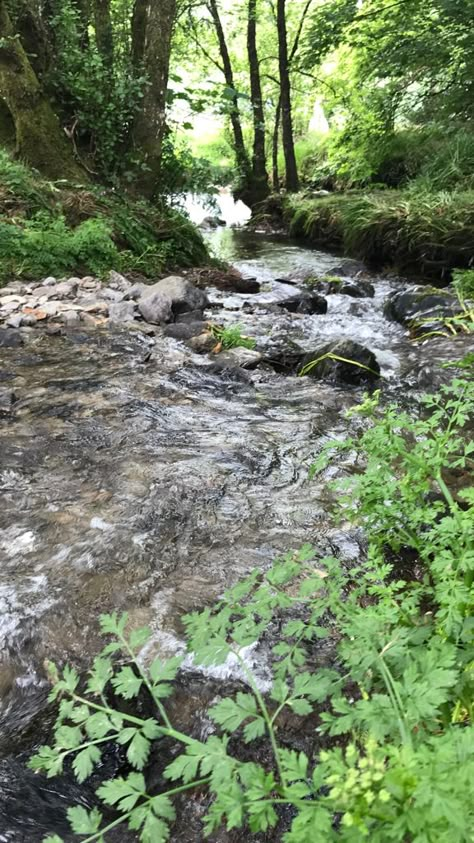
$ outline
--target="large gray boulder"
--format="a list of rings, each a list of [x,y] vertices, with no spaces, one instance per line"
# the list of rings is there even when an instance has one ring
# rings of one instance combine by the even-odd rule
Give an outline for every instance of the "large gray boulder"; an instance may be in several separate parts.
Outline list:
[[[139,307],[144,302],[157,295],[161,296],[169,302],[173,316],[190,311],[202,310],[210,305],[206,293],[197,288],[189,281],[179,276],[170,276],[160,281],[145,289],[139,301]]]
[[[149,323],[158,325],[172,321],[173,315],[171,300],[159,291],[155,290],[147,295],[141,297],[138,301],[138,308],[144,320]]]
[[[405,326],[419,319],[451,317],[460,312],[461,308],[455,296],[447,290],[443,291],[432,287],[419,285],[392,294],[387,301],[384,308],[384,314],[387,319],[398,322]]]
[[[136,313],[136,304],[132,301],[123,301],[121,302],[115,302],[110,305],[109,310],[109,322],[112,324],[125,324],[133,321]]]

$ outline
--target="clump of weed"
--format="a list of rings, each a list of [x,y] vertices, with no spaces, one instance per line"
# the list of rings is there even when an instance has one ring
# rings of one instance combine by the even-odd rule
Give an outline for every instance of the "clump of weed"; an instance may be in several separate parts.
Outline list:
[[[225,327],[214,325],[210,327],[211,332],[222,349],[227,350],[238,347],[253,349],[256,347],[256,340],[242,333],[243,327],[237,324]]]

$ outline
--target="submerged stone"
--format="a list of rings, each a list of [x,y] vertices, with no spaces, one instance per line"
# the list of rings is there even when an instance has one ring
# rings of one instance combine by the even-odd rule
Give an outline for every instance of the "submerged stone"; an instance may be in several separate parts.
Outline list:
[[[374,353],[358,343],[350,340],[345,340],[339,342],[329,343],[307,354],[300,360],[298,374],[321,379],[328,379],[334,382],[342,382],[350,384],[358,384],[372,382],[380,377],[380,367]]]

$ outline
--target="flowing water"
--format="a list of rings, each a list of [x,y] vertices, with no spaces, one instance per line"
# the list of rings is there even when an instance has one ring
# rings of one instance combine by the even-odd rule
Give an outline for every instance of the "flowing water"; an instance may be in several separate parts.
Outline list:
[[[30,750],[45,740],[49,724],[43,663],[48,658],[86,668],[100,646],[96,623],[100,612],[128,610],[133,625],[149,624],[154,631],[153,649],[169,654],[181,646],[180,615],[211,600],[243,574],[308,541],[353,560],[360,554],[358,534],[334,530],[328,518],[328,494],[323,482],[308,482],[308,467],[326,437],[343,436],[346,429],[345,410],[361,398],[361,390],[274,373],[269,367],[249,372],[221,370],[206,357],[195,355],[179,342],[158,335],[153,340],[138,333],[96,330],[53,337],[30,332],[23,347],[0,350],[0,380],[15,390],[14,412],[0,419],[2,429],[0,471],[0,841],[37,843],[47,831],[64,832],[64,807],[82,797],[70,782],[46,782],[24,771],[23,764]],[[213,321],[242,324],[266,355],[292,340],[309,349],[322,340],[350,337],[374,350],[381,365],[386,390],[409,396],[430,380],[424,347],[413,348],[401,327],[383,319],[383,301],[400,280],[375,279],[376,298],[355,300],[345,296],[330,296],[327,316],[298,315],[266,308],[296,287],[274,279],[329,272],[341,259],[280,240],[221,228],[209,236],[215,250],[264,284],[261,294],[250,296],[211,291]],[[429,360],[454,356],[440,341],[433,346]]]

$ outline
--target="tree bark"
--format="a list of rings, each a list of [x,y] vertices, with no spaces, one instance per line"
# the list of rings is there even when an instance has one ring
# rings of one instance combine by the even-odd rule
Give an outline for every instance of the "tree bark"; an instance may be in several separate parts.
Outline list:
[[[95,35],[97,47],[105,66],[108,71],[112,71],[114,60],[114,39],[111,12],[111,0],[94,0],[94,15]]]
[[[262,94],[259,61],[257,47],[257,0],[249,0],[248,11],[247,46],[249,63],[251,99],[253,114],[254,139],[253,144],[252,169],[253,181],[252,187],[254,195],[253,204],[263,201],[269,194],[268,174],[266,167],[265,128],[265,117]]]
[[[275,113],[275,118],[273,134],[272,151],[272,184],[274,192],[280,192],[279,173],[279,164],[278,160],[279,148],[279,139],[281,116],[281,98],[279,95]]]
[[[135,0],[133,8],[131,29],[132,31],[132,60],[135,68],[139,68],[144,60],[145,44],[147,21],[147,5],[146,0]]]
[[[155,193],[160,173],[162,143],[166,126],[165,117],[171,45],[176,13],[176,0],[136,0],[134,9],[133,22],[136,28],[132,38],[133,58],[139,62],[141,53],[144,71],[148,79],[140,110],[133,127],[133,143],[142,156],[146,167],[142,176],[137,179],[136,185],[139,192],[150,199]]]
[[[68,143],[59,122],[42,90],[24,49],[12,25],[4,0],[0,0],[0,98],[2,102],[4,115],[8,111],[11,116],[15,134],[15,153],[21,157],[47,177],[52,179],[67,178],[77,181],[87,181],[85,173],[75,161],[72,149]]]
[[[235,191],[236,197],[248,202],[253,201],[250,194],[251,182],[251,167],[244,140],[237,94],[235,86],[232,66],[218,7],[217,0],[209,0],[208,7],[213,20],[219,45],[225,80],[228,89],[233,92],[230,116],[232,126],[237,167],[238,166],[240,187]]]
[[[286,0],[277,0],[277,20],[279,56],[279,66],[281,97],[281,109],[283,144],[286,174],[286,189],[291,192],[296,192],[299,187],[299,183],[295,153],[292,117],[291,92],[287,36],[286,15]]]

